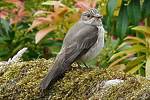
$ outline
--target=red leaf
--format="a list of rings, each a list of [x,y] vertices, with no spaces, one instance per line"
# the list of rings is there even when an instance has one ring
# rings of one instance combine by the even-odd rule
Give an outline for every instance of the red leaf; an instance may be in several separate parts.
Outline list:
[[[84,7],[84,6],[81,2],[77,2],[75,5],[79,7]]]
[[[43,21],[43,23],[50,23],[50,19],[41,17],[40,18],[36,18],[36,20]]]
[[[95,8],[98,1],[99,0],[94,0],[94,2],[92,6],[92,8]]]
[[[76,13],[72,14],[68,19],[67,17],[66,22],[68,22],[72,23],[77,21],[81,18],[80,17],[79,13]]]
[[[50,21],[48,19],[44,18],[38,18],[36,19],[35,19],[30,27],[26,33],[27,33],[34,28],[42,24],[49,23]]]
[[[54,11],[57,12],[57,8],[58,10],[60,3],[61,5],[61,1],[59,1],[55,4],[54,9]]]
[[[91,0],[89,0],[79,1],[81,0],[77,1],[76,6],[83,8],[81,7],[86,8],[88,8],[86,9],[91,8]]]
[[[81,8],[76,8],[77,11],[82,12],[86,10],[87,9],[92,8],[92,1],[90,0],[75,0],[77,1],[75,5]],[[98,0],[95,0],[93,4],[93,8],[95,6],[97,2],[96,1]]]
[[[8,17],[8,12],[4,11],[3,10],[0,14],[0,18]]]
[[[60,40],[64,40],[61,38],[55,38],[55,40]],[[53,38],[46,38],[48,39],[44,39],[47,40],[54,40]]]
[[[50,32],[58,28],[56,27],[58,26],[49,26],[51,27],[47,27],[45,28],[40,30],[36,35],[35,40],[37,44],[45,35],[46,35]]]
[[[40,10],[38,11],[33,15],[35,16],[39,14],[45,13],[49,14],[53,13],[49,11],[44,11]]]
[[[21,8],[18,13],[19,18],[20,17],[23,17],[27,12],[28,11],[24,11],[23,8]]]
[[[53,40],[53,38],[46,38],[48,39],[44,39],[47,40]]]

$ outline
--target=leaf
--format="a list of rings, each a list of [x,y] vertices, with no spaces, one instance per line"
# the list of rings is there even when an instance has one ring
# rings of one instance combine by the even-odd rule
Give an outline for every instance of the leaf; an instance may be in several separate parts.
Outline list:
[[[142,63],[134,67],[130,70],[126,73],[131,73],[132,74],[136,72],[137,70],[141,68],[144,63]]]
[[[93,5],[92,3],[92,8],[96,8],[96,3],[97,5],[98,0],[94,0]]]
[[[120,65],[115,65],[111,68],[116,70],[119,71],[123,71],[125,69],[125,65],[123,64],[118,64]]]
[[[55,5],[54,6],[54,11],[57,12],[57,8],[59,8],[59,6],[61,3],[61,1],[57,1]]]
[[[79,7],[83,10],[90,8],[91,8],[91,0],[78,0],[75,5]]]
[[[146,77],[150,77],[150,54],[147,59],[145,69],[146,73]]]
[[[3,37],[0,37],[0,43],[4,42],[4,41]]]
[[[50,26],[48,27],[47,27],[43,29],[40,30],[36,35],[35,40],[37,44],[45,35],[46,35],[50,32],[58,28],[56,27],[58,26]]]
[[[139,32],[146,33],[150,34],[150,27],[146,26],[138,26],[131,28],[131,29]]]
[[[118,59],[109,65],[111,66],[107,67],[110,68],[119,62],[123,60],[136,53],[137,52],[132,52],[132,53]]]
[[[145,47],[140,45],[134,45],[134,46],[130,48],[119,52],[115,54],[111,57],[109,61],[110,61],[115,58],[124,54],[128,53],[137,52],[141,52],[139,51],[144,52],[149,50]]]
[[[23,17],[27,12],[28,11],[24,11],[23,8],[21,8],[18,13],[19,18],[20,17]]]
[[[122,3],[122,0],[118,0],[116,7],[116,8],[120,8]]]
[[[3,56],[10,53],[11,50],[0,50],[0,56]]]
[[[150,10],[150,0],[144,0],[144,2],[142,6],[142,19],[144,20],[150,13],[149,8]]]
[[[63,12],[66,13],[64,15],[69,12],[69,7],[65,6],[61,7],[59,7],[61,3],[61,1],[59,1],[55,4],[54,9],[55,13],[59,14]]]
[[[0,7],[14,7],[15,8],[16,7],[15,4],[12,3],[0,2]]]
[[[127,7],[128,14],[132,24],[135,26],[137,26],[139,22],[140,16],[140,0],[131,0],[131,1]]]
[[[43,5],[55,5],[60,1],[48,1],[43,3],[41,4]],[[66,5],[63,5],[65,4],[59,3],[59,6],[63,6],[62,7]]]
[[[131,39],[144,44],[145,46],[146,44],[146,42],[138,37],[127,36],[124,40]]]
[[[42,21],[44,23],[50,23],[50,21],[53,21],[51,19],[47,18],[39,17],[41,18],[36,18],[36,20]]]
[[[130,67],[137,66],[135,65],[139,64],[142,59],[144,59],[145,56],[144,55],[139,57],[138,57],[135,59],[128,62],[126,66],[127,68]]]
[[[146,42],[138,37],[127,36],[124,40],[127,40],[121,44],[118,48],[119,49],[122,47],[126,45],[137,43],[141,43],[145,45],[146,45]],[[132,39],[130,40],[127,39]]]
[[[102,5],[101,11],[100,9],[101,14],[105,16],[106,14],[106,3],[105,2],[103,7]]]
[[[149,47],[150,45],[150,34],[146,34],[145,32],[144,36],[145,34],[146,42],[147,40]]]
[[[73,14],[66,19],[65,22],[71,23],[69,24],[68,25],[68,29],[70,29],[80,18],[80,17],[79,13],[75,13]],[[64,29],[63,32],[66,33],[67,31],[68,30],[65,31]]]
[[[5,28],[5,30],[8,36],[9,36],[8,33],[9,30],[10,32],[10,28],[8,22],[5,20],[0,18],[1,19],[3,24]]]
[[[118,16],[119,15],[120,7],[121,9],[122,0],[119,0],[116,6],[115,10],[113,14],[113,16]]]
[[[144,26],[139,26],[132,28],[132,30],[135,30],[140,32],[144,34],[146,39],[146,40],[149,44],[150,46],[150,27]]]
[[[59,23],[63,21],[65,16],[69,11],[68,7],[63,7],[65,8],[57,8],[56,12],[53,13],[49,16],[47,17],[51,20],[53,21],[50,23],[57,25],[61,24]]]
[[[113,16],[118,16],[119,14],[119,9],[117,10],[115,10],[113,14]]]
[[[127,7],[123,5],[125,4],[122,4],[119,14],[116,25],[116,33],[115,34],[121,39],[123,39],[125,35],[128,25],[128,18],[129,20],[127,13]]]
[[[49,11],[44,11],[40,10],[38,11],[34,14],[34,16],[45,13],[48,14],[54,13]]]
[[[43,18],[43,20],[42,19],[38,18],[36,19],[35,19],[30,27],[26,32],[27,33],[34,28],[42,24],[49,23],[49,21],[48,20],[44,20],[45,19],[47,18]]]
[[[116,49],[120,49],[122,47],[126,45],[130,45],[136,43],[140,42],[139,41],[133,40],[129,40],[124,42]]]
[[[64,17],[66,13],[67,14],[69,11],[68,7],[63,7],[65,8],[57,8],[56,11],[57,15],[61,16],[59,17]]]
[[[3,18],[4,20],[4,17],[8,17],[8,12],[4,11],[1,11],[0,14],[0,18]]]
[[[113,13],[116,7],[118,0],[109,0],[107,6],[107,8],[106,8],[108,16],[112,17],[113,15]]]
[[[66,19],[66,22],[73,23],[73,22],[77,22],[80,18],[80,17],[79,13],[75,13],[73,14]]]

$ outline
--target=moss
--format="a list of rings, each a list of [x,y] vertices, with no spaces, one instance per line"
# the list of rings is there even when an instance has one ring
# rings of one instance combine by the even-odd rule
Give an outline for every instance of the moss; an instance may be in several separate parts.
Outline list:
[[[39,88],[38,90],[38,85],[39,83],[47,72],[49,69],[51,65],[52,67],[53,62],[50,60],[38,59],[40,60],[26,62],[16,63],[13,64],[9,66],[7,66],[3,69],[0,72],[4,74],[0,74],[1,75],[0,78],[1,83],[0,84],[0,99],[18,99],[31,98],[35,98],[40,96],[41,94]]]
[[[42,90],[38,88],[38,86],[40,82],[50,69],[51,68],[53,64],[53,60],[37,59],[39,60],[32,61],[15,63],[0,70],[0,100],[6,100],[11,99],[18,100],[39,99],[43,100],[44,99],[59,100],[70,100],[74,99],[81,100],[89,99],[94,100],[100,99],[105,100],[118,100],[122,99],[135,100],[139,99],[146,100],[150,99],[150,81],[145,78],[142,77],[115,71],[96,68],[95,69],[91,68],[79,68],[75,66],[77,65],[72,65],[65,74],[63,78],[53,82],[49,87],[47,90],[42,91]],[[110,86],[107,88],[103,88],[103,82],[112,79],[121,79],[126,81],[115,86]]]

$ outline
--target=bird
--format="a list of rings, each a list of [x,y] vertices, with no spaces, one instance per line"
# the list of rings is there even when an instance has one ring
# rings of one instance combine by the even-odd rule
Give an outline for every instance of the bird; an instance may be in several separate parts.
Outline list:
[[[91,60],[95,58],[99,54],[102,49],[104,45],[104,33],[105,31],[103,27],[102,20],[101,20],[103,17],[98,9],[94,8],[89,8],[83,12],[78,22],[71,27],[65,36],[63,42],[62,47],[60,51],[57,55],[53,66],[44,78],[39,85],[40,88],[45,89],[50,85],[51,81],[60,75],[64,74],[69,66],[73,63],[76,62],[86,62]]]

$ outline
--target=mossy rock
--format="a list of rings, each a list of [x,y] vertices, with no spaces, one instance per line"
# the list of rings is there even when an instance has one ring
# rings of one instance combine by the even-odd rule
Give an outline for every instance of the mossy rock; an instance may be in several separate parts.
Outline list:
[[[150,100],[150,81],[147,79],[143,77],[137,76],[130,74],[126,74],[122,72],[115,71],[96,68],[80,68],[75,66],[77,65],[72,65],[61,79],[52,82],[48,89],[43,91],[38,86],[40,82],[53,65],[53,60],[38,59],[38,60],[33,61],[21,62],[15,63],[9,66],[6,66],[0,70],[0,100],[48,100],[46,99],[53,100],[87,100],[85,99],[94,100]],[[110,86],[106,88],[104,88],[102,83],[103,83],[108,80],[112,80],[113,79],[120,79],[125,81],[116,85]]]

